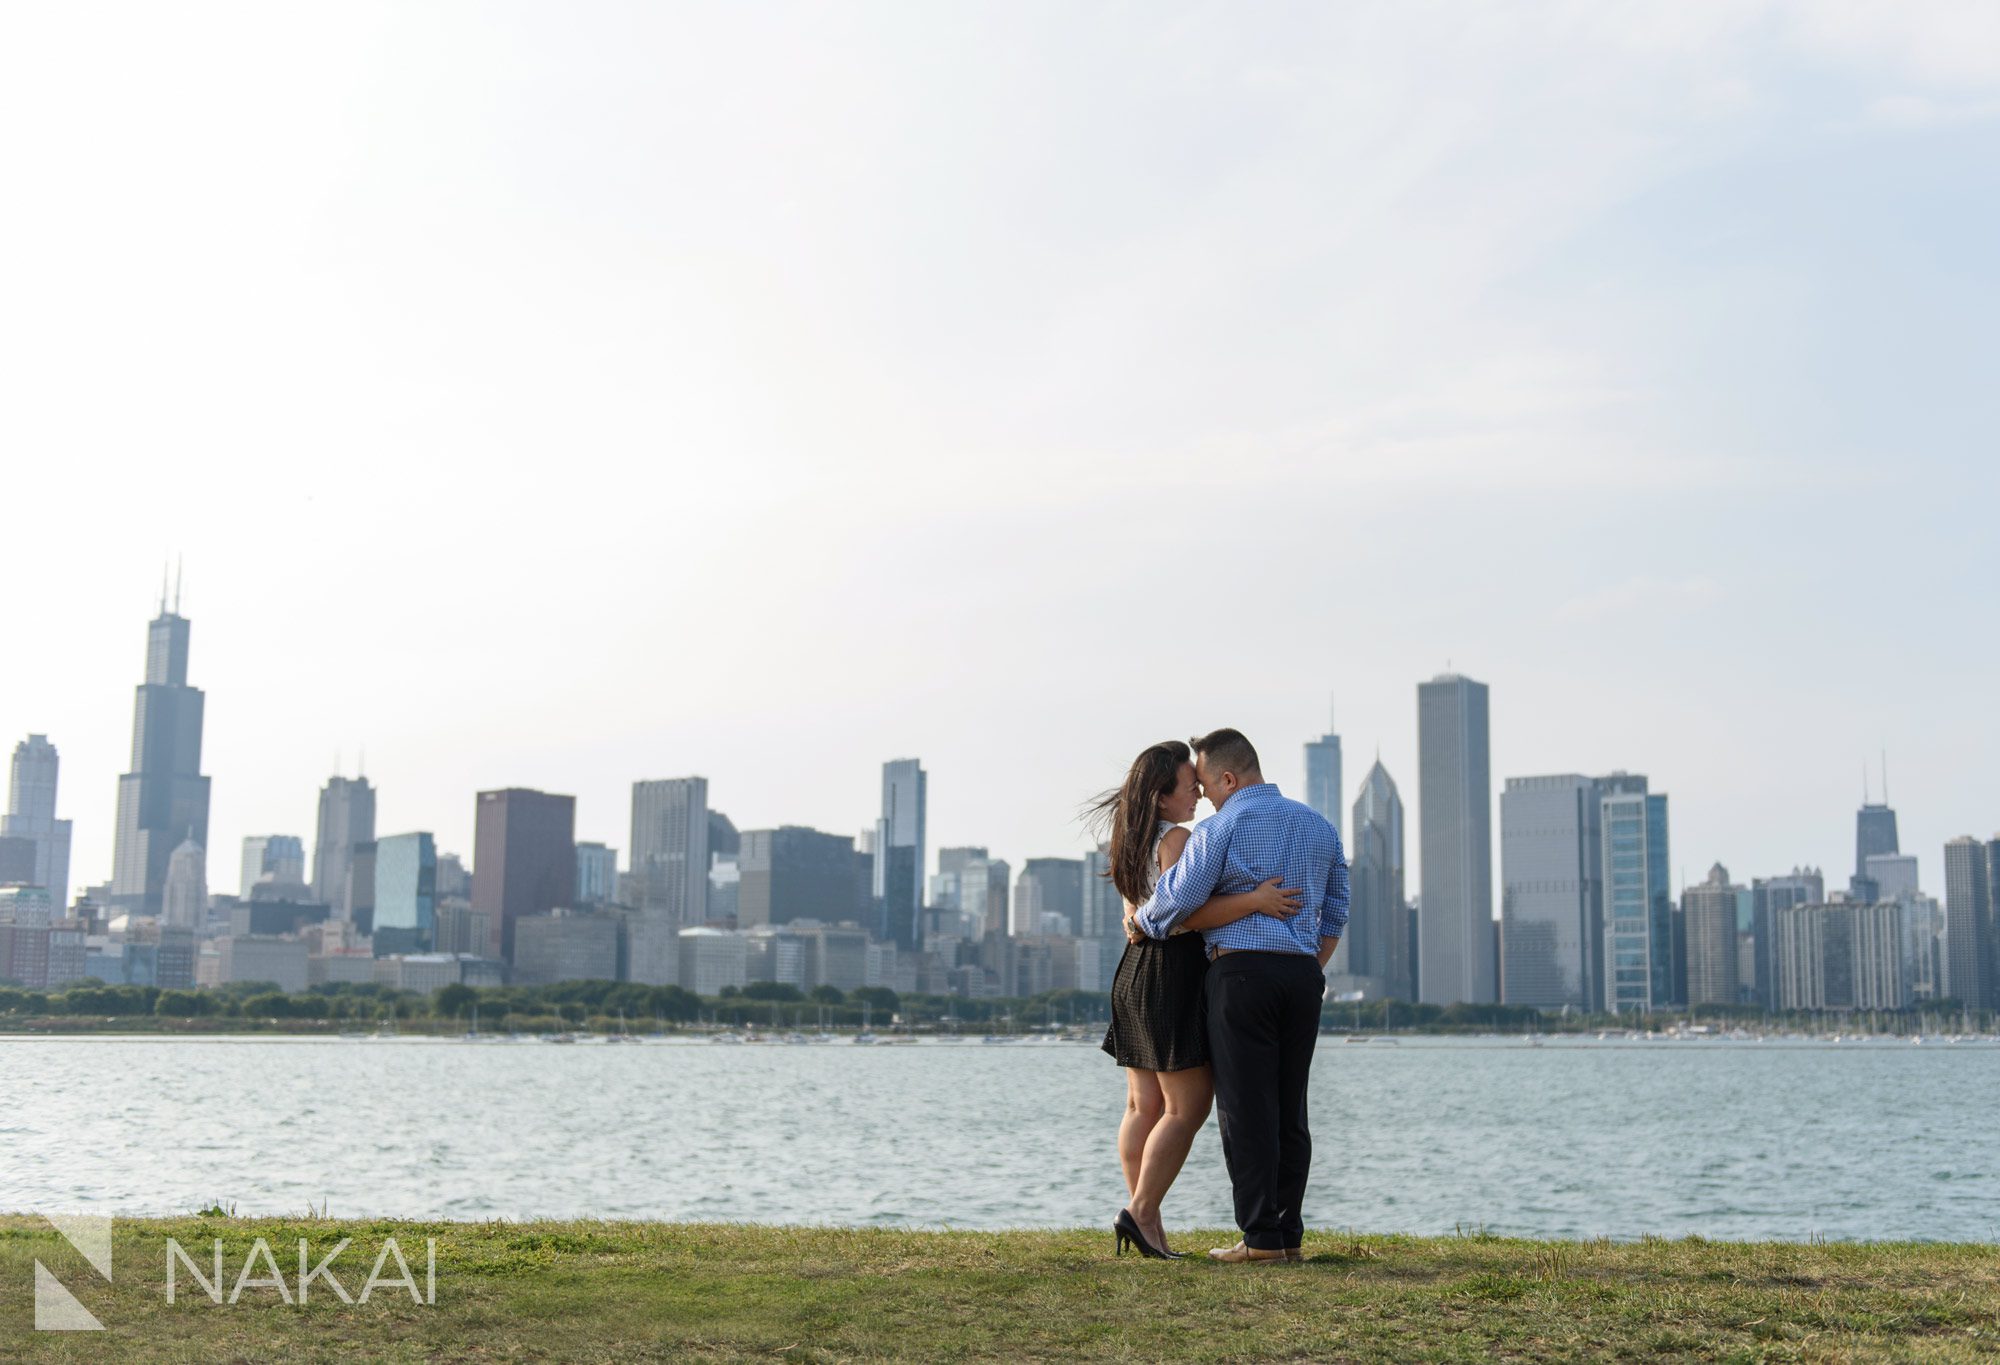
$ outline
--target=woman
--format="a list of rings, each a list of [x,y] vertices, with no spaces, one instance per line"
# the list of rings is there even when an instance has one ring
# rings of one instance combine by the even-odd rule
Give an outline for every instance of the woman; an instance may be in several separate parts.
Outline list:
[[[1199,930],[1222,926],[1255,912],[1286,916],[1297,913],[1302,897],[1271,879],[1252,892],[1212,898],[1161,941],[1137,933],[1131,915],[1150,895],[1157,876],[1181,857],[1200,795],[1189,745],[1175,740],[1149,746],[1134,762],[1122,786],[1095,803],[1094,814],[1109,825],[1109,875],[1126,903],[1127,945],[1116,970],[1111,993],[1111,1021],[1102,1047],[1127,1071],[1127,1106],[1118,1134],[1119,1156],[1131,1199],[1114,1224],[1119,1252],[1130,1242],[1145,1256],[1169,1257],[1160,1206],[1210,1108],[1213,1093],[1202,989],[1207,960]]]

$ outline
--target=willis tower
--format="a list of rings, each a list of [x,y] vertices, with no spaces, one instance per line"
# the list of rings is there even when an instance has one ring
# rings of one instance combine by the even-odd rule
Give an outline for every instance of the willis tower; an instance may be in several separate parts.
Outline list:
[[[206,848],[210,790],[209,778],[199,773],[205,695],[187,684],[191,624],[179,614],[178,588],[170,611],[163,592],[160,613],[149,625],[145,680],[136,689],[131,770],[119,779],[111,905],[131,914],[159,916],[171,854],[186,839]]]

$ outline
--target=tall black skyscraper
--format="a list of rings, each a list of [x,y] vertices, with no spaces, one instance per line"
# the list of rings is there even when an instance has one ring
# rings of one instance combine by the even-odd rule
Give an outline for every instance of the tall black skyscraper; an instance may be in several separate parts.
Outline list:
[[[1895,811],[1886,804],[1870,804],[1865,802],[1858,811],[1856,822],[1856,864],[1851,887],[1865,900],[1875,900],[1877,889],[1867,871],[1867,859],[1872,855],[1900,853]]]
[[[160,914],[169,861],[176,848],[187,839],[206,849],[210,790],[208,778],[199,772],[205,695],[187,684],[191,624],[178,613],[178,592],[171,611],[163,594],[160,613],[149,626],[145,679],[136,690],[131,770],[119,779],[111,902],[116,909],[148,915]]]

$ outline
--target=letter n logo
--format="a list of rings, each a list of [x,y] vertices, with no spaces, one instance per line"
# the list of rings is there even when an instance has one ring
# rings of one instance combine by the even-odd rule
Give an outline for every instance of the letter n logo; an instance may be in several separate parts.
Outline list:
[[[39,1331],[79,1331],[104,1330],[103,1325],[38,1259],[35,1263],[35,1328]],[[82,1256],[109,1282],[112,1276],[112,1220],[109,1216],[46,1214],[47,1219]]]

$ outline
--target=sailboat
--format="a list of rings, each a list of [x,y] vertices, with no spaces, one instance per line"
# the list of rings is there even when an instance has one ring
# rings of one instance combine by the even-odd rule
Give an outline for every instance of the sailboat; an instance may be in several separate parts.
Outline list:
[[[853,1040],[856,1045],[868,1045],[876,1043],[878,1039],[871,1029],[871,1020],[872,1016],[871,1007],[864,1002],[864,1019],[862,1029]]]

